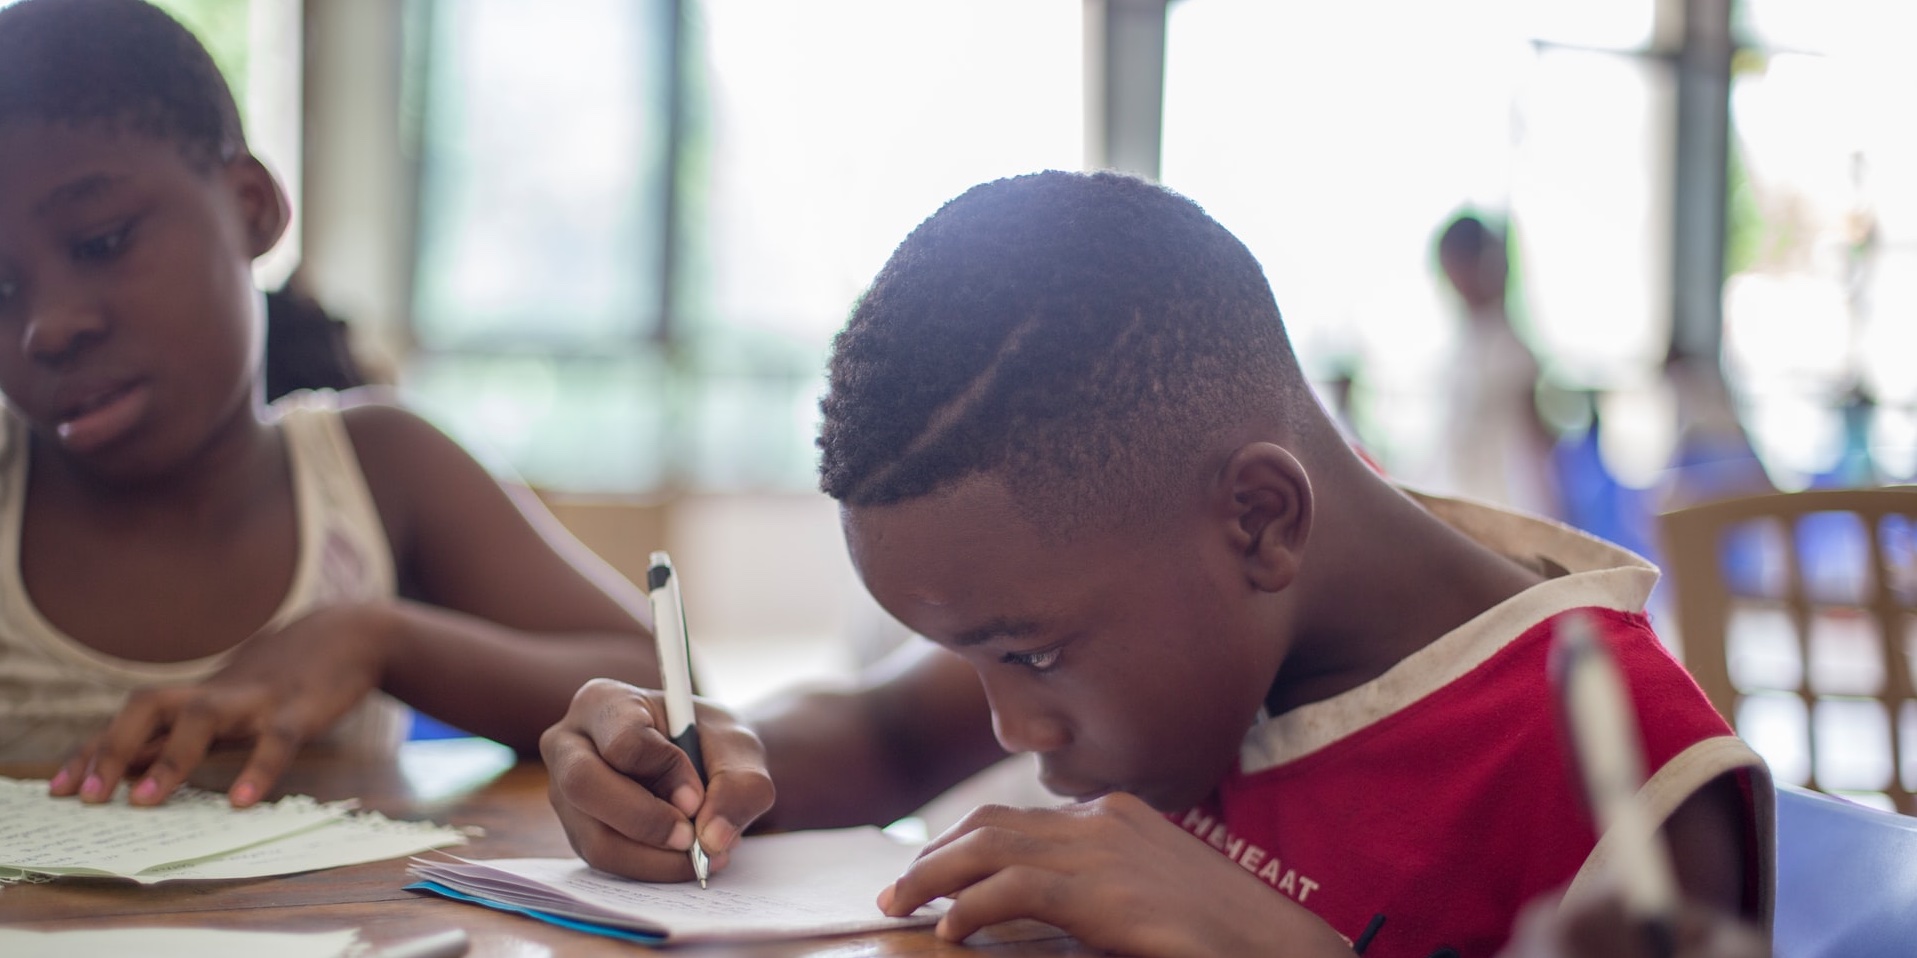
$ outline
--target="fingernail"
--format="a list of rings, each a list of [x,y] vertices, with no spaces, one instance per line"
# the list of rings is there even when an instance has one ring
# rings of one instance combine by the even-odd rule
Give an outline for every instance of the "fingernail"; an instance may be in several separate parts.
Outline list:
[[[235,806],[249,806],[259,799],[259,788],[250,782],[242,782],[233,786],[229,794],[231,803]]]
[[[879,894],[877,898],[877,905],[881,911],[889,914],[891,902],[894,896],[894,885],[887,885]]]
[[[668,837],[666,844],[669,849],[680,851],[689,850],[693,842],[693,830],[690,823],[682,821],[676,824]]]
[[[91,800],[99,800],[105,797],[106,788],[103,779],[97,775],[88,775],[82,787],[82,797]]]
[[[57,792],[66,788],[71,783],[72,775],[68,770],[63,768],[56,773],[49,783],[50,790]]]
[[[137,802],[151,802],[160,794],[160,783],[155,779],[149,777],[140,782],[133,792],[131,797]]]
[[[738,838],[738,829],[724,817],[715,817],[707,823],[700,833],[701,845],[710,853],[729,850]]]
[[[671,804],[689,818],[695,816],[700,806],[700,797],[698,791],[689,785],[682,785],[671,794]]]

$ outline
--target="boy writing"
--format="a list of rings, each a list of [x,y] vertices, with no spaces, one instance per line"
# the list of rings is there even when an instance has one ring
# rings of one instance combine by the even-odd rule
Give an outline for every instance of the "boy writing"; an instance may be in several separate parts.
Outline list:
[[[1077,803],[1054,809],[981,808],[934,842],[878,901],[895,915],[945,895],[954,900],[938,931],[949,939],[1015,916],[1050,921],[1097,947],[1137,955],[1297,954],[1492,955],[1507,939],[1522,904],[1571,882],[1574,897],[1603,859],[1559,738],[1545,664],[1555,616],[1577,608],[1594,617],[1628,678],[1654,776],[1641,795],[1672,841],[1681,884],[1693,899],[1768,920],[1768,782],[1760,760],[1731,733],[1651,632],[1641,608],[1656,572],[1636,556],[1547,522],[1399,491],[1361,462],[1315,402],[1292,354],[1262,270],[1242,244],[1183,197],[1122,175],[1048,173],[983,184],[949,203],[902,242],[835,341],[821,436],[823,489],[841,502],[844,534],[863,583],[889,612],[938,647],[914,651],[853,690],[796,696],[742,724],[716,709],[700,720],[709,787],[662,737],[658,697],[608,681],[587,686],[543,741],[557,810],[580,854],[603,869],[658,879],[684,878],[694,833],[722,871],[741,827],[793,828],[889,821],[1007,751],[1036,751],[1047,787]]]
[[[27,0],[0,11],[0,384],[8,404],[0,414],[0,757],[25,761],[71,755],[50,784],[53,793],[102,802],[126,779],[135,804],[162,802],[217,742],[246,743],[251,755],[229,791],[236,806],[260,800],[302,743],[320,737],[386,750],[397,744],[393,696],[452,723],[528,751],[580,684],[596,674],[657,681],[634,589],[568,559],[584,550],[546,535],[468,455],[422,420],[391,405],[316,393],[266,407],[261,384],[262,303],[249,269],[287,227],[287,201],[274,177],[248,152],[232,97],[205,51],[181,25],[140,0]]]

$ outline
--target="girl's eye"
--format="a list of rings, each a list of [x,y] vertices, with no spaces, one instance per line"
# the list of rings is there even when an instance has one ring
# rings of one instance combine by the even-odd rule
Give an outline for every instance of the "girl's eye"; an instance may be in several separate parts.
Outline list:
[[[128,220],[111,229],[76,243],[74,247],[75,258],[85,261],[105,261],[113,258],[123,251],[134,225],[134,220]]]
[[[1053,648],[1031,652],[1007,652],[1002,655],[1001,661],[1006,664],[1021,666],[1036,672],[1045,672],[1057,665],[1062,649]]]

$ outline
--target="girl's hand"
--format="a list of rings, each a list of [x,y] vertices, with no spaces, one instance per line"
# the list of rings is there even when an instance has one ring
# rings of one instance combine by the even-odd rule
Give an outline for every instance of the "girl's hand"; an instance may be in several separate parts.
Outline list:
[[[196,685],[142,688],[133,692],[108,728],[74,753],[51,780],[50,791],[57,796],[77,795],[85,802],[107,801],[124,778],[143,773],[128,795],[132,805],[156,805],[172,794],[215,745],[250,745],[251,755],[227,794],[235,807],[251,806],[267,794],[303,743],[325,732],[380,683],[391,615],[385,602],[324,607],[274,632],[256,635],[242,645],[226,668]]]
[[[650,881],[686,881],[694,877],[687,853],[696,835],[716,871],[723,870],[740,835],[773,804],[774,791],[759,738],[723,709],[697,701],[697,728],[709,783],[702,786],[689,758],[667,738],[663,694],[607,679],[595,679],[578,690],[565,717],[541,738],[541,754],[548,768],[550,799],[573,848],[586,862],[604,871]]]
[[[1017,918],[1037,919],[1063,929],[1094,948],[1146,958],[1243,954],[1350,955],[1350,947],[1328,925],[1129,794],[1114,793],[1084,804],[1038,809],[983,806],[930,844],[910,869],[878,897],[879,907],[889,915],[902,916],[943,895],[955,900],[935,929],[939,937],[957,942],[986,925]]]

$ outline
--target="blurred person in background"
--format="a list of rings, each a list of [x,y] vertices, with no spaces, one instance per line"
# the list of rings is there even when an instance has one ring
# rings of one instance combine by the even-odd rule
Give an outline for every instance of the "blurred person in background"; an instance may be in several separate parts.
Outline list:
[[[1515,331],[1505,304],[1509,271],[1504,236],[1475,215],[1464,213],[1451,220],[1439,237],[1436,255],[1447,283],[1459,300],[1464,319],[1447,397],[1444,450],[1446,484],[1451,493],[1554,518],[1562,514],[1550,455],[1556,436],[1539,415],[1535,397],[1541,370],[1531,350]]]

